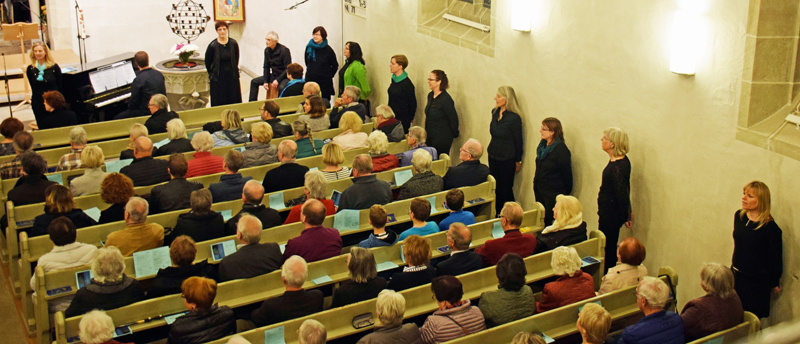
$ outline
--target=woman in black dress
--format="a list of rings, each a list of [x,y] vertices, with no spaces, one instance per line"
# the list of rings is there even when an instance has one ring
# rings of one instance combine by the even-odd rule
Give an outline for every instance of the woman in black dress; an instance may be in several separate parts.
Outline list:
[[[514,89],[509,86],[503,86],[498,88],[495,98],[496,106],[492,112],[492,119],[490,125],[491,140],[487,149],[489,160],[490,173],[496,180],[496,213],[499,214],[506,202],[513,202],[515,199],[513,191],[514,175],[519,171],[522,163],[523,146],[522,131],[522,125],[519,108]]]
[[[549,117],[544,119],[540,130],[541,140],[537,148],[536,167],[533,186],[536,201],[543,204],[545,211],[545,225],[551,224],[554,220],[553,209],[556,203],[556,197],[560,194],[567,195],[571,194],[573,183],[573,178],[571,166],[571,154],[565,143],[561,122],[557,118]]]
[[[782,232],[770,214],[770,192],[768,186],[759,181],[754,181],[747,184],[743,189],[742,208],[736,212],[734,219],[734,250],[731,267],[734,273],[734,287],[742,303],[743,309],[753,313],[761,318],[770,316],[770,298],[772,293],[779,293],[781,289],[780,279],[782,274],[783,268]]]
[[[428,80],[428,84],[431,91],[428,95],[425,111],[426,116],[425,127],[427,134],[427,145],[435,148],[438,154],[450,154],[453,139],[459,137],[459,119],[455,108],[453,99],[446,90],[449,86],[449,82],[445,73],[441,70],[433,70],[430,74]]]
[[[603,171],[601,185],[598,198],[599,229],[606,237],[605,257],[606,261],[605,266],[606,272],[617,263],[616,253],[620,227],[624,224],[627,228],[632,228],[632,214],[630,200],[630,182],[631,164],[626,155],[628,151],[628,135],[619,128],[610,128],[604,131],[604,135],[601,141],[603,150],[609,155],[610,161]]]
[[[61,93],[57,91],[47,91],[42,96],[45,109],[45,113],[41,116],[37,116],[37,122],[39,130],[72,126],[78,125],[77,117],[75,113],[67,109],[67,104],[65,99]]]
[[[215,28],[219,37],[211,42],[208,47],[205,54],[205,62],[210,81],[210,86],[211,106],[215,106],[231,104],[241,103],[241,86],[240,86],[238,65],[239,59],[239,50],[238,43],[233,39],[228,36],[228,24],[219,20],[215,24]]]
[[[317,26],[312,32],[313,35],[306,47],[305,58],[306,70],[306,82],[312,81],[318,83],[322,94],[322,98],[329,100],[335,93],[333,85],[333,78],[339,67],[336,55],[332,48],[328,45],[327,36],[327,32],[323,26]]]
[[[53,58],[47,46],[42,42],[34,42],[30,52],[31,65],[27,67],[26,74],[31,87],[32,94],[31,101],[31,106],[38,126],[42,130],[43,118],[47,115],[42,97],[45,92],[50,91],[60,91],[62,83],[62,74],[60,68]]]
[[[395,55],[391,57],[390,70],[392,74],[392,80],[388,90],[389,99],[388,104],[395,114],[395,116],[403,125],[404,132],[408,132],[416,113],[417,103],[414,86],[405,70],[408,65],[408,58],[404,55]]]

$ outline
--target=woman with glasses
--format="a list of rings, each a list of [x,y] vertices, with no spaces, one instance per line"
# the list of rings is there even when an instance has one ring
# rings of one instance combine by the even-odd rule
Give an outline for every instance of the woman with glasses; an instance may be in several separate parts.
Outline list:
[[[621,129],[612,127],[605,130],[604,135],[601,139],[602,148],[609,156],[610,160],[602,174],[602,180],[598,198],[599,229],[606,235],[605,260],[606,258],[605,268],[606,272],[617,264],[616,251],[620,227],[624,224],[627,228],[632,228],[632,214],[630,200],[630,184],[631,164],[626,155],[628,151],[628,135]]]
[[[26,68],[26,75],[30,84],[32,93],[31,100],[31,106],[38,125],[43,129],[42,125],[46,125],[42,121],[48,114],[44,106],[43,94],[48,91],[61,91],[62,77],[61,69],[58,64],[54,61],[49,49],[43,42],[34,42],[31,47],[30,56],[31,65]]]
[[[322,98],[328,99],[335,94],[333,83],[333,78],[339,68],[338,60],[334,51],[328,44],[327,37],[327,32],[325,28],[321,26],[317,26],[312,31],[312,38],[307,44],[305,53],[306,77],[306,82],[316,82],[319,86]]]
[[[514,90],[511,86],[500,86],[497,91],[495,98],[496,106],[492,112],[492,119],[490,125],[491,140],[487,149],[489,160],[490,173],[496,180],[496,213],[499,213],[505,203],[515,201],[513,190],[514,176],[521,169],[523,149],[522,126],[519,107]]]
[[[545,212],[545,225],[551,224],[554,219],[553,209],[558,195],[569,195],[573,187],[573,178],[571,164],[571,153],[566,145],[560,120],[553,117],[543,119],[540,131],[541,139],[536,151],[536,168],[533,183],[533,188],[536,200],[544,205]]]
[[[447,76],[443,70],[433,70],[428,77],[428,84],[431,91],[428,95],[425,111],[426,116],[425,129],[427,132],[427,145],[435,148],[439,154],[449,154],[452,145],[453,139],[459,137],[459,121],[453,99],[446,90],[449,86],[449,82]]]

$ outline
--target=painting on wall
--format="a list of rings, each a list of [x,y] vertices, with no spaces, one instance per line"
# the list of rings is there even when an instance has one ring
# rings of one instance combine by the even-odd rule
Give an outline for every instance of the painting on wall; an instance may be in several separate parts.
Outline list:
[[[244,0],[213,0],[214,6],[214,21],[243,22],[245,21]]]

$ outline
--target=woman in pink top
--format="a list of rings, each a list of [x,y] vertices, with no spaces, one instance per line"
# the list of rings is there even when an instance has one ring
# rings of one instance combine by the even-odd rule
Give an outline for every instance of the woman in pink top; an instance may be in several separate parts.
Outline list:
[[[363,122],[359,115],[352,111],[347,111],[342,116],[339,123],[339,127],[343,132],[333,138],[333,142],[338,144],[343,151],[368,147],[368,135],[361,131],[363,124]]]

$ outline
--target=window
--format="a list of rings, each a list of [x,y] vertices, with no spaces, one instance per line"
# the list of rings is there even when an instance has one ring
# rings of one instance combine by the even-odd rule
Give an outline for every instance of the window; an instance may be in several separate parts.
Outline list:
[[[475,51],[488,56],[494,56],[494,18],[491,6],[491,0],[419,0],[419,10],[417,31],[430,36],[467,49]]]

